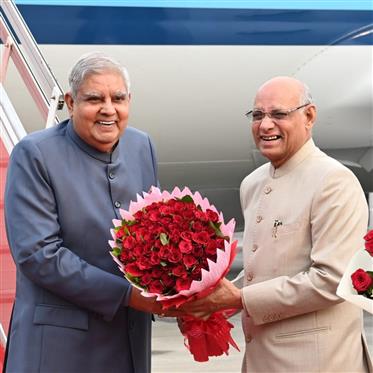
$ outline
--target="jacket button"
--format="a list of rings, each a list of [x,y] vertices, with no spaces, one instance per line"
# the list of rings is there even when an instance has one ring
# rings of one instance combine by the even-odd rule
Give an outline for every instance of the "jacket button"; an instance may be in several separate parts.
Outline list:
[[[263,217],[259,215],[256,217],[256,222],[259,223],[263,220]]]
[[[115,176],[114,172],[109,172],[109,176],[108,174],[109,178],[109,179],[113,180],[115,177]]]
[[[254,276],[250,271],[247,275],[247,279],[248,281],[252,281],[254,277]]]
[[[252,340],[252,336],[250,335],[248,335],[245,337],[246,343],[250,343]]]
[[[115,201],[114,205],[116,208],[120,208],[121,207],[121,203],[119,201]]]
[[[264,189],[264,193],[267,194],[269,194],[272,190],[273,189],[269,186],[266,186]]]
[[[258,248],[258,245],[257,244],[253,244],[252,248],[252,252],[256,252]]]

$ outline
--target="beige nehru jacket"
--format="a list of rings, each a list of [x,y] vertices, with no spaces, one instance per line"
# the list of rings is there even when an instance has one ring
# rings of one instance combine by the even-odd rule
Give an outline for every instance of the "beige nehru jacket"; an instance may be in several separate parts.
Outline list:
[[[339,298],[336,294],[336,289],[347,264],[354,253],[362,246],[367,227],[368,213],[367,203],[359,182],[350,170],[318,149],[310,139],[294,156],[278,169],[268,163],[257,169],[243,180],[240,191],[241,203],[245,220],[245,230],[243,242],[245,280],[242,296],[244,307],[242,318],[246,342],[246,351],[242,371],[255,372],[364,372],[369,361],[363,336],[361,310]]]

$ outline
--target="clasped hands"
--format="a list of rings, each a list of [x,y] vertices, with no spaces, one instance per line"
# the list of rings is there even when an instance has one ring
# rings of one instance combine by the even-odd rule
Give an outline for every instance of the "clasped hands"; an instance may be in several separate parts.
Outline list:
[[[226,309],[235,309],[239,310],[243,308],[241,298],[240,290],[227,279],[223,278],[211,293],[204,298],[198,299],[198,295],[194,296],[192,299],[178,307],[172,307],[166,310],[162,309],[162,304],[154,298],[143,297],[140,290],[133,287],[129,303],[129,306],[137,309],[141,311],[156,314],[162,317],[173,317],[192,316],[201,319],[206,320],[215,312]]]

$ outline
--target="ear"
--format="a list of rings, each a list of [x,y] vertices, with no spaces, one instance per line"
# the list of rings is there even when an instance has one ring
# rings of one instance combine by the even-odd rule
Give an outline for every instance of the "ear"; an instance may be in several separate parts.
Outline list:
[[[67,106],[70,117],[72,118],[73,114],[74,104],[74,100],[72,96],[71,92],[66,92],[68,93],[65,93],[64,99]]]
[[[128,95],[128,100],[130,103],[131,99],[132,96],[130,92]]]
[[[305,113],[307,120],[305,125],[307,130],[311,130],[316,120],[317,115],[316,110],[316,106],[313,104],[311,104],[306,108]]]

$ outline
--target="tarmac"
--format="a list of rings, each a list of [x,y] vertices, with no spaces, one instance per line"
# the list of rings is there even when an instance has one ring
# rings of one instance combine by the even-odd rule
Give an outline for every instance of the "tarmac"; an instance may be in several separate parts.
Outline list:
[[[237,351],[230,346],[228,356],[224,355],[217,357],[213,357],[207,362],[196,362],[191,354],[185,346],[183,338],[174,319],[170,318],[161,319],[157,318],[153,325],[152,350],[152,373],[192,373],[196,372],[201,373],[207,372],[222,373],[237,373],[241,372],[241,365],[243,357],[245,344],[241,327],[241,319],[239,313],[229,320],[236,326],[232,330],[232,335],[241,351]],[[364,326],[370,351],[373,357],[373,315],[364,312]]]

